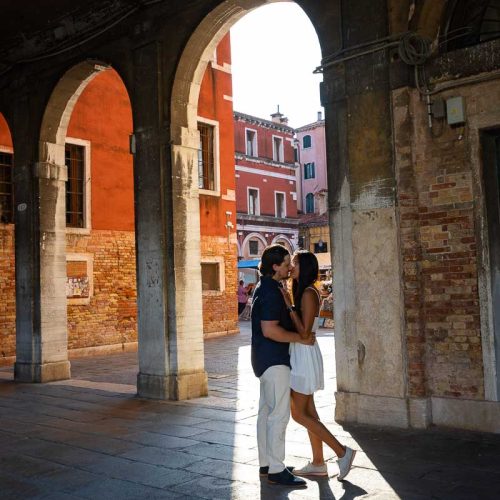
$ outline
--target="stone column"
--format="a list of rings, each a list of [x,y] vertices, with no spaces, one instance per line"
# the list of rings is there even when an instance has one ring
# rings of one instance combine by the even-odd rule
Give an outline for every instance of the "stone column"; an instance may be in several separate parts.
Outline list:
[[[326,110],[327,149],[329,180],[329,208],[333,249],[337,371],[336,418],[340,420],[407,427],[406,381],[400,260],[392,144],[392,124],[389,79],[389,60],[387,50],[355,58],[326,69],[323,97]],[[343,3],[342,16],[343,33],[349,33],[349,38],[343,41],[343,48],[385,37],[388,33],[387,8],[385,0],[366,0],[352,5],[348,2]]]
[[[134,167],[135,183],[138,313],[139,353],[138,396],[161,399],[184,399],[206,395],[208,391],[207,375],[204,368],[200,250],[199,205],[196,187],[196,151],[190,148],[182,154],[179,148],[170,144],[168,107],[165,103],[167,80],[161,63],[162,53],[160,43],[152,43],[137,50],[134,59],[135,78],[132,101],[134,109],[134,133],[136,141],[136,150]]]
[[[15,143],[16,164],[15,169],[16,208],[15,223],[16,279],[16,349],[15,380],[22,382],[45,382],[70,378],[70,371],[67,349],[66,263],[65,246],[65,182],[67,178],[66,165],[58,165],[49,161],[33,163],[29,151],[35,151],[27,136]]]

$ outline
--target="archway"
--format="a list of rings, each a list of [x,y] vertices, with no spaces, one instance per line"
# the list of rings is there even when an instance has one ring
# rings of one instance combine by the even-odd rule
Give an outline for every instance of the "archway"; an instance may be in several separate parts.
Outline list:
[[[0,112],[0,277],[0,303],[2,307],[0,318],[0,365],[9,364],[13,361],[15,354],[15,275],[14,234],[14,150],[9,126],[4,116]]]
[[[39,321],[34,327],[41,340],[31,347],[28,337],[33,334],[27,329],[23,329],[21,325],[25,304],[18,305],[17,354],[14,377],[19,381],[45,381],[70,378],[70,365],[68,359],[68,324],[67,297],[70,306],[88,304],[91,300],[93,276],[93,256],[82,251],[81,242],[74,242],[80,251],[73,251],[69,260],[66,251],[66,226],[74,226],[68,231],[74,238],[91,233],[90,168],[90,142],[73,137],[68,143],[67,138],[72,114],[83,92],[96,76],[108,69],[108,65],[89,60],[75,66],[65,73],[54,88],[45,108],[40,130],[38,158],[35,175],[38,179],[40,248],[39,253]],[[68,177],[68,164],[71,168]],[[72,206],[66,206],[67,200]]]

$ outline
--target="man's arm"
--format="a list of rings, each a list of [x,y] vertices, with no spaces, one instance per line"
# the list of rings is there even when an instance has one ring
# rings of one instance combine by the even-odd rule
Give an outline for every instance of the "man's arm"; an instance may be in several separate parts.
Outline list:
[[[315,335],[306,339],[302,339],[298,333],[288,331],[279,325],[279,321],[261,321],[261,326],[264,337],[268,338],[277,342],[289,343],[293,342],[297,342],[302,343],[308,345],[313,345],[315,341]]]

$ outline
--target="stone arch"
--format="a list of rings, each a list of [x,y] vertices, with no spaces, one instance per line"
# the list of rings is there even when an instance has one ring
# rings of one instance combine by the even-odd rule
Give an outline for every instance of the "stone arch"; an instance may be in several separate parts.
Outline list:
[[[206,373],[204,376],[204,351],[202,331],[202,295],[200,269],[200,233],[199,192],[197,182],[197,150],[199,143],[199,134],[197,128],[197,110],[201,84],[206,67],[217,46],[233,24],[250,11],[261,6],[286,0],[230,0],[221,3],[206,16],[192,33],[182,53],[176,70],[170,98],[170,141],[172,169],[172,204],[175,208],[173,215],[176,239],[173,251],[175,274],[175,331],[176,339],[169,356],[174,359],[179,372],[188,372],[192,374],[192,381],[186,382],[193,386],[197,395],[206,394]],[[244,243],[240,251],[244,255]]]
[[[257,232],[252,232],[245,237],[241,245],[241,250],[242,256],[248,255],[247,248],[249,244],[250,240],[257,238],[263,245],[264,247],[268,245],[267,241],[263,235]]]
[[[295,250],[295,246],[291,240],[286,236],[282,234],[278,234],[280,235],[275,236],[272,241],[272,244],[283,242],[285,243],[285,248],[292,254]]]
[[[73,66],[63,74],[54,87],[46,104],[40,128],[37,160],[35,164],[34,174],[37,181],[38,206],[37,211],[39,226],[37,237],[40,241],[38,262],[39,282],[39,319],[34,329],[41,340],[35,349],[27,349],[25,335],[32,335],[18,325],[17,332],[17,358],[15,368],[15,380],[44,382],[70,377],[70,365],[68,360],[67,343],[66,266],[66,191],[67,169],[65,165],[65,140],[72,112],[79,97],[90,82],[100,73],[110,67],[106,64],[92,60],[87,60]],[[18,311],[18,317],[22,317],[22,312]]]
[[[0,168],[2,180],[11,184],[10,194],[6,192],[6,183],[2,187],[2,198],[0,202],[0,240],[2,244],[0,248],[0,267],[1,271],[0,288],[0,302],[3,306],[0,316],[0,329],[3,333],[0,348],[7,359],[12,359],[15,354],[15,289],[13,285],[15,281],[14,228],[13,184],[14,172],[13,142],[8,118],[0,112]]]

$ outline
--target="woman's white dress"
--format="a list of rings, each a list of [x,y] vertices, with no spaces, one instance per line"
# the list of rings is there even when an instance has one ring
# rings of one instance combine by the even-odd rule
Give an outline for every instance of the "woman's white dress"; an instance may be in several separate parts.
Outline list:
[[[324,376],[322,355],[317,340],[312,346],[296,343],[290,343],[291,380],[290,385],[295,392],[308,395],[312,394],[318,390],[324,389]],[[314,334],[318,327],[320,317],[316,317],[311,330]]]

